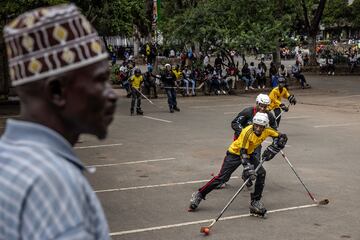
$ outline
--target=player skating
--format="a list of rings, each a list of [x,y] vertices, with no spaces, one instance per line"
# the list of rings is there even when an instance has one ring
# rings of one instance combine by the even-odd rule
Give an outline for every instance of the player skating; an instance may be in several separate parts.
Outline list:
[[[254,192],[251,193],[250,212],[254,214],[264,216],[266,212],[266,209],[262,203],[261,199],[265,181],[266,171],[262,166],[255,172],[256,167],[259,165],[260,161],[254,151],[267,137],[273,137],[273,143],[267,147],[263,154],[263,159],[267,161],[272,159],[280,150],[284,148],[287,141],[287,136],[267,126],[269,122],[268,115],[265,113],[257,113],[253,119],[253,124],[251,124],[242,130],[239,137],[231,144],[227,152],[222,166],[218,175],[214,177],[196,192],[193,193],[190,202],[190,210],[194,210],[197,209],[200,203],[206,196],[208,194],[220,184],[227,182],[230,178],[232,173],[241,165],[243,165],[243,176],[252,180],[256,180]]]

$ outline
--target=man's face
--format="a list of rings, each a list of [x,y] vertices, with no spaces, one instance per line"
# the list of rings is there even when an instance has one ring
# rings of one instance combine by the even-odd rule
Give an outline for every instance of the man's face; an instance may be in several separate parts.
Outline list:
[[[260,136],[264,130],[265,128],[265,126],[262,126],[254,123],[253,126],[253,130],[255,134],[255,135]]]
[[[268,105],[267,104],[257,103],[257,111],[262,113],[266,113]]]
[[[104,139],[107,134],[107,128],[112,121],[116,106],[117,96],[111,87],[108,81],[110,72],[109,71],[107,59],[102,61],[72,72],[70,82],[67,86],[66,106],[64,112],[64,119],[69,126],[69,130],[79,133],[86,133],[95,135],[100,139]]]

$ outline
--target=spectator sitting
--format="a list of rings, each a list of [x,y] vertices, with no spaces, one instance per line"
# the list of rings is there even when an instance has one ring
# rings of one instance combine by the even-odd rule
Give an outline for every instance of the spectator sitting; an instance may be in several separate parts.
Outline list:
[[[311,87],[307,83],[304,76],[301,72],[301,68],[300,63],[297,59],[295,63],[292,67],[292,73],[295,78],[300,81],[300,83],[303,89],[306,87]]]
[[[256,77],[258,84],[258,89],[265,88],[266,79],[265,76],[265,69],[264,69],[262,64],[260,63],[259,62],[258,67],[256,70]]]
[[[172,49],[171,48],[169,55],[170,59],[171,58],[175,57],[175,51]]]
[[[310,60],[308,55],[307,53],[304,57],[303,62],[304,62],[304,66],[307,66],[309,64],[309,60]]]
[[[221,57],[220,58],[220,54],[217,54],[217,58],[215,60],[214,67],[216,71],[220,74],[221,74],[222,70],[223,61]]]
[[[356,54],[351,54],[348,60],[349,62],[350,70],[351,74],[354,70],[357,64],[357,59],[355,55]]]
[[[334,60],[331,54],[329,55],[328,56],[326,60],[327,69],[328,75],[335,75],[335,69]]]
[[[288,72],[284,65],[282,64],[281,63],[279,70],[278,68],[278,73],[279,77],[282,77],[286,79],[288,76]]]
[[[278,84],[278,76],[277,74],[278,72],[274,63],[275,62],[271,62],[270,65],[269,74],[271,82],[271,87],[273,88],[277,86]]]
[[[175,75],[176,77],[176,81],[178,81],[178,82],[182,80],[183,76],[183,74],[181,70],[180,71],[180,67],[177,63],[177,65],[173,67],[172,71]]]
[[[254,62],[250,62],[250,66],[249,67],[250,71],[250,75],[252,83],[254,83],[254,82],[256,78],[256,69],[254,65]]]
[[[129,79],[130,75],[129,72],[128,65],[127,61],[123,61],[121,68],[120,66],[119,78],[122,86],[127,92],[127,96],[129,99],[131,95],[131,91]]]
[[[230,90],[230,87],[229,82],[231,82],[231,89],[233,89],[235,88],[236,80],[238,72],[238,70],[232,62],[227,69],[227,77],[225,82],[226,82],[227,89]]]
[[[297,60],[302,67],[304,64],[301,50],[299,50],[296,56],[296,62]]]
[[[246,62],[242,69],[242,78],[241,78],[245,83],[245,88],[246,92],[249,88],[251,89],[255,89],[252,86],[252,82],[253,84],[251,77],[251,72],[248,66],[248,62],[247,64]]]
[[[321,55],[320,56],[320,57],[318,61],[320,69],[320,72],[321,74],[324,73],[326,74],[327,70],[327,60],[325,55],[323,54]]]
[[[205,54],[203,61],[203,66],[206,67],[208,66],[210,59],[208,55],[209,54]]]
[[[196,96],[195,89],[195,82],[193,73],[191,69],[187,66],[186,65],[183,71],[183,82],[184,82],[186,89],[185,87],[186,92],[186,96],[189,96],[189,83],[191,83],[192,92],[192,96]]]

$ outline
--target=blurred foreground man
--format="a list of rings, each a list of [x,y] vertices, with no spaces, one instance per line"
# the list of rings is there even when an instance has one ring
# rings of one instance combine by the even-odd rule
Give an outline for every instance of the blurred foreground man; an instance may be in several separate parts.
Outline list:
[[[21,101],[21,111],[19,120],[8,119],[5,131],[0,141],[0,239],[109,239],[108,226],[100,203],[83,174],[86,169],[72,150],[81,133],[93,134],[99,139],[104,139],[107,134],[107,129],[113,118],[117,96],[108,83],[109,70],[106,51],[96,31],[74,5],[61,5],[52,7],[38,9],[22,14],[3,28],[9,63],[9,68],[12,84],[16,89]]]

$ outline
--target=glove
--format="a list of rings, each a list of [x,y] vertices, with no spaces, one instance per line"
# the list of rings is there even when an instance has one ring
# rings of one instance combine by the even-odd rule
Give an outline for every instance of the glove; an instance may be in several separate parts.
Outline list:
[[[250,164],[250,157],[247,153],[247,150],[243,148],[241,149],[240,150],[240,155],[241,163],[243,164],[244,168],[245,166]]]
[[[288,112],[289,110],[289,108],[283,104],[280,104],[280,107],[283,111]]]
[[[288,139],[286,134],[281,134],[276,138],[274,139],[274,143],[275,147],[280,148],[278,149],[282,149],[284,148],[286,144]]]
[[[276,138],[274,139],[273,143],[266,148],[262,155],[262,158],[265,160],[263,161],[268,161],[272,159],[280,150],[284,148],[287,142],[287,138],[288,139],[286,134],[281,134]]]
[[[252,181],[254,181],[256,178],[256,173],[254,169],[254,166],[250,164],[246,164],[248,165],[245,165],[243,171],[243,175],[244,179],[248,179],[248,178]]]
[[[274,158],[274,156],[281,150],[277,148],[272,145],[269,145],[265,150],[262,155],[262,157],[264,160],[265,161],[269,161]]]
[[[296,105],[297,102],[294,95],[290,95],[288,98],[288,101],[291,103],[289,104]]]

